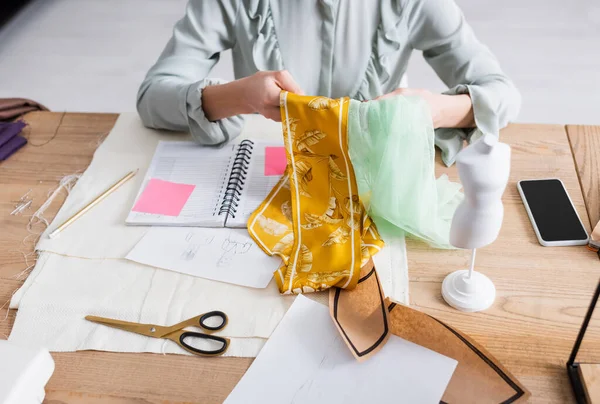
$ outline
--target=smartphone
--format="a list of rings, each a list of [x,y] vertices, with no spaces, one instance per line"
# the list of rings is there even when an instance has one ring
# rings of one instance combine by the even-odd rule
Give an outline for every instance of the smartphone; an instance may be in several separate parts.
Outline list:
[[[562,181],[558,179],[540,179],[538,180],[522,180],[518,182],[517,186],[529,217],[540,244],[544,246],[565,246],[584,245],[588,244],[588,235]]]

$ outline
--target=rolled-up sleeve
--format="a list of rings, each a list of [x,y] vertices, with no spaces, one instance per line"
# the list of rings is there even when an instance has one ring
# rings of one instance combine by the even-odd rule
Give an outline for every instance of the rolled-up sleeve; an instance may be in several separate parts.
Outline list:
[[[243,127],[243,117],[236,116],[212,122],[206,118],[202,105],[202,91],[206,86],[223,83],[224,80],[208,77],[211,70],[218,61],[220,52],[232,48],[235,43],[234,29],[238,11],[237,0],[191,0],[188,5],[185,16],[175,25],[173,34],[155,65],[150,69],[140,87],[137,96],[137,110],[145,126],[154,128],[181,131],[189,131],[198,143],[208,145],[218,145],[238,135]]]
[[[465,139],[470,140],[483,134],[492,134],[498,136],[499,130],[517,117],[521,103],[521,96],[512,82],[502,71],[497,60],[488,48],[478,41],[459,8],[453,0],[413,0],[408,16],[408,20],[411,44],[414,49],[422,50],[426,61],[449,88],[445,93],[450,95],[469,94],[472,101],[476,128],[464,129],[441,128],[436,130],[436,144],[442,151],[442,158],[446,165],[453,164],[457,154],[460,150]]]

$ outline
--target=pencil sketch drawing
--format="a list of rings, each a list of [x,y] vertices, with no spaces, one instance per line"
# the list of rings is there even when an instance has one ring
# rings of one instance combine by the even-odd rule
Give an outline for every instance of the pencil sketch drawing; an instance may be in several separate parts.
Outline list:
[[[220,258],[217,263],[217,266],[222,267],[229,266],[236,255],[241,255],[246,254],[250,250],[252,246],[252,242],[245,242],[235,241],[231,239],[231,233],[223,242],[221,247],[223,252]]]

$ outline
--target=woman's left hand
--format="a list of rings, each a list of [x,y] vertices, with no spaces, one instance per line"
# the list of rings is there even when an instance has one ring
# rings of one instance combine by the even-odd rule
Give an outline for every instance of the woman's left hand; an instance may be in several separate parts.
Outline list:
[[[397,95],[408,96],[418,96],[424,99],[428,104],[431,112],[434,128],[466,128],[475,126],[471,99],[468,94],[454,95],[449,95],[434,93],[425,89],[400,88],[375,99],[382,99]]]

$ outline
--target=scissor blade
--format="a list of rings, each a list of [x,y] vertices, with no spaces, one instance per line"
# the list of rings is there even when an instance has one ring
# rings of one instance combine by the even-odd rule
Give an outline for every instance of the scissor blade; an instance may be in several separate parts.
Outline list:
[[[95,316],[85,316],[86,320],[107,326],[114,328],[147,336],[152,337],[160,338],[164,332],[163,327],[150,324],[143,324],[107,318]]]

